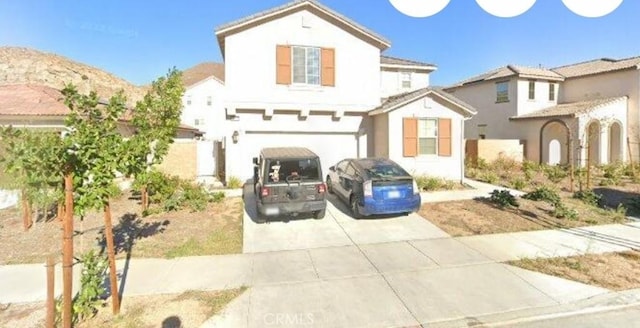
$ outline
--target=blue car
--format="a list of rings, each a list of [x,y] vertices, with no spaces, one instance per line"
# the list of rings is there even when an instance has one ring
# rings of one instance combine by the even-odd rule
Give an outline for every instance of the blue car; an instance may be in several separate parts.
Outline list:
[[[363,159],[346,159],[329,168],[329,172],[326,178],[327,192],[334,194],[350,206],[353,216],[358,219],[366,216],[377,215],[407,214],[418,211],[421,205],[421,195],[414,178],[399,165],[390,159],[380,158],[367,158]]]

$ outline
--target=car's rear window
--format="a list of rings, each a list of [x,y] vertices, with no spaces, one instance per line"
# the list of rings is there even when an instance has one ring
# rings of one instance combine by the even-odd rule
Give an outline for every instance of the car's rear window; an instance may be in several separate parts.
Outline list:
[[[378,164],[365,169],[369,175],[373,178],[388,178],[405,177],[409,176],[408,172],[407,172],[402,168],[396,165],[386,164]]]
[[[276,183],[290,181],[297,181],[320,180],[320,167],[317,159],[284,159],[282,160],[269,160],[267,163],[267,173],[268,177],[267,181],[270,183]]]

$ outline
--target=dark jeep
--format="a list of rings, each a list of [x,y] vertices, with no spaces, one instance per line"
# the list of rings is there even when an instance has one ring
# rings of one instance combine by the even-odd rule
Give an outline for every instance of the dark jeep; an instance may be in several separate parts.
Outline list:
[[[260,156],[253,159],[254,167],[254,191],[256,195],[258,222],[264,223],[270,218],[285,216],[296,216],[300,214],[311,214],[316,219],[321,219],[325,216],[326,204],[326,186],[323,181],[323,176],[319,157],[309,149],[297,147],[281,147],[279,148],[265,148],[261,150]]]

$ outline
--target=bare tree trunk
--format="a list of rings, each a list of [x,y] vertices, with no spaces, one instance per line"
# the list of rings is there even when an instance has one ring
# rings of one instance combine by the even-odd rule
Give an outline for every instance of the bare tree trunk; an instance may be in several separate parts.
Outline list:
[[[64,205],[60,202],[58,202],[57,207],[57,213],[56,218],[57,216],[58,221],[63,222],[64,214]]]
[[[142,210],[145,211],[148,209],[148,193],[146,185],[141,188],[141,194]]]
[[[105,237],[107,242],[107,249],[109,265],[110,277],[110,284],[112,304],[113,314],[116,315],[120,312],[120,300],[118,286],[116,267],[115,258],[115,252],[113,230],[112,220],[111,215],[110,204],[108,199],[104,206],[105,233]]]
[[[65,216],[63,234],[63,309],[62,313],[63,325],[64,328],[71,328],[73,319],[72,316],[72,293],[73,273],[72,269],[73,265],[73,178],[71,173],[67,173],[65,176]]]
[[[47,276],[47,287],[46,310],[46,328],[54,328],[55,324],[55,303],[54,299],[55,295],[55,269],[54,271],[55,265],[53,258],[50,256],[47,260],[46,268]]]
[[[591,164],[590,166],[591,156],[590,152],[591,146],[591,141],[589,140],[587,144],[587,157],[586,166],[587,164],[586,173],[586,189],[589,190],[590,190],[590,182]]]
[[[629,137],[627,137],[627,140],[628,156],[631,169],[632,177],[635,178],[636,176],[634,164],[633,159],[631,146]]]
[[[569,154],[570,174],[570,192],[573,193],[574,191],[574,178],[575,180],[574,173],[574,162],[573,155],[574,157],[573,150],[574,152],[573,145],[573,140],[571,136],[569,139]]]

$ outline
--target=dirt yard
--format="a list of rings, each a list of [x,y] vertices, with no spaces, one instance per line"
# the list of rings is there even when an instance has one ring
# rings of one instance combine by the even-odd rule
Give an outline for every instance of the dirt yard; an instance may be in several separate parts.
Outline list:
[[[110,304],[106,304],[95,316],[76,326],[80,328],[135,327],[198,327],[211,317],[219,312],[230,302],[244,292],[247,288],[242,288],[216,292],[191,291],[175,295],[160,295],[129,297],[124,297],[120,315],[113,317]],[[32,304],[8,305],[0,305],[0,327],[44,327],[46,312],[44,303],[30,303]]]
[[[182,256],[242,253],[242,226],[243,206],[241,198],[228,198],[219,203],[210,203],[204,212],[193,213],[184,210],[142,217],[139,203],[125,196],[112,201],[112,214],[116,247],[118,257],[123,258],[129,250],[133,257],[177,257]],[[33,227],[28,231],[23,231],[21,217],[18,209],[0,210],[0,247],[3,251],[0,255],[0,264],[35,263],[44,263],[50,254],[58,261],[61,256],[61,222],[54,218],[46,222],[35,222]],[[92,248],[102,249],[105,244],[103,237],[104,220],[102,213],[93,212],[82,219],[77,217],[75,221],[74,253],[78,256]]]
[[[630,289],[640,288],[640,252],[636,251],[630,251],[628,252],[604,254],[600,255],[588,255],[562,258],[542,259],[527,259],[508,263],[525,269],[539,272],[567,279],[618,291]]]
[[[525,231],[553,229],[560,227],[567,228],[602,224],[619,223],[626,219],[614,210],[607,210],[585,204],[578,199],[566,198],[562,201],[569,207],[578,211],[578,218],[574,220],[563,218],[557,218],[550,213],[553,207],[546,203],[522,199],[518,199],[520,205],[518,208],[502,209],[485,200],[470,200],[435,203],[428,203],[423,205],[419,214],[453,236],[464,236]]]

